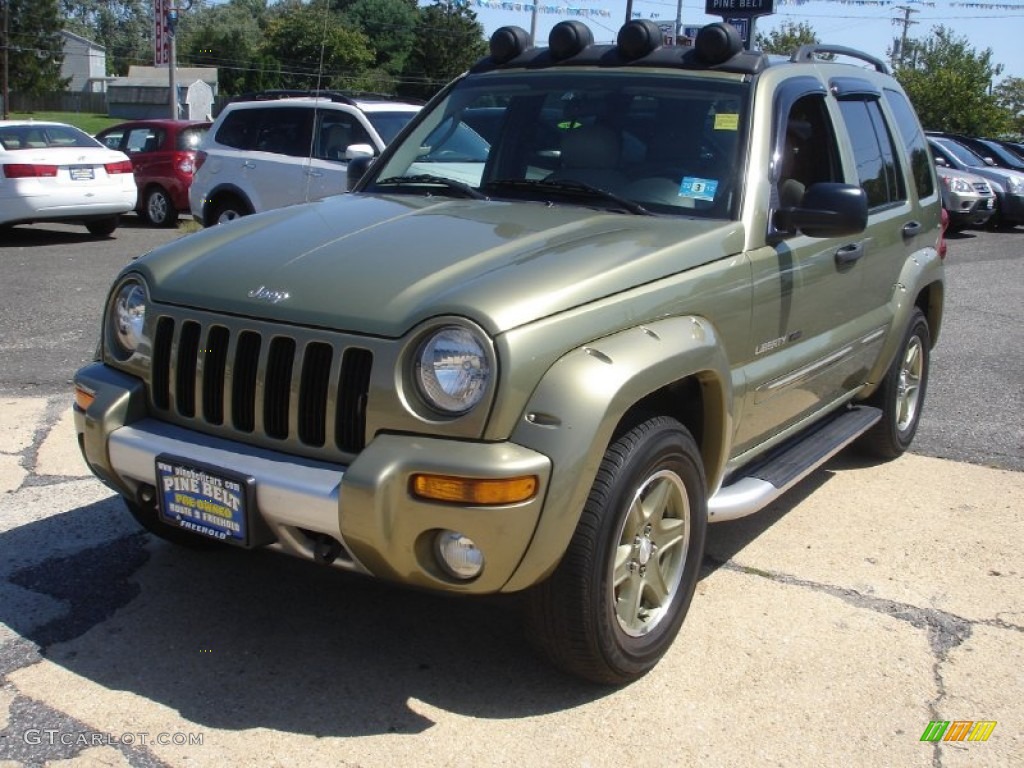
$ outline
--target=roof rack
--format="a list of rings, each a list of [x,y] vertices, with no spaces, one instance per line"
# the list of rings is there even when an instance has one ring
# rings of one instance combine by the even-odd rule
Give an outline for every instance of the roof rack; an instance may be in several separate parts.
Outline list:
[[[844,46],[814,43],[801,46],[791,55],[790,62],[808,62],[813,61],[816,55],[825,54],[843,55],[860,60],[872,65],[879,73],[890,74],[889,69],[884,61],[862,51]]]
[[[230,101],[268,101],[292,98],[320,98],[343,104],[356,105],[358,99],[366,100],[397,101],[396,97],[387,94],[368,92],[343,92],[331,90],[315,89],[306,90],[300,89],[273,89],[250,93],[235,97]]]

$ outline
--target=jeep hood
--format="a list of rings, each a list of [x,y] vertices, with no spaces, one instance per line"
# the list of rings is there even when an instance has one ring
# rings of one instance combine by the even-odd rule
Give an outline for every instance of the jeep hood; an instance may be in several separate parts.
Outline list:
[[[247,217],[193,234],[151,252],[127,268],[144,274],[154,301],[223,313],[395,338],[427,318],[445,315],[469,317],[494,334],[740,251],[744,238],[740,223],[622,214],[570,205],[396,196],[346,195]]]

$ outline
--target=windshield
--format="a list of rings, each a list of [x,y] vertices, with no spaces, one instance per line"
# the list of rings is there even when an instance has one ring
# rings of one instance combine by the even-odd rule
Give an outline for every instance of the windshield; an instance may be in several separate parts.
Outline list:
[[[962,163],[970,167],[977,167],[984,168],[986,165],[982,158],[970,149],[952,140],[937,139],[938,145],[951,155]]]
[[[68,125],[39,123],[24,125],[8,125],[0,129],[0,142],[5,150],[33,149],[57,147],[93,148],[103,146],[96,140],[77,128]]]
[[[733,217],[738,195],[749,86],[737,78],[675,75],[636,71],[628,72],[561,70],[556,72],[488,73],[466,77],[432,109],[380,167],[374,168],[363,191],[395,193],[475,196],[597,206],[636,212],[726,218]]]
[[[381,111],[364,111],[364,114],[385,144],[391,143],[400,131],[417,114],[412,111],[391,112]]]

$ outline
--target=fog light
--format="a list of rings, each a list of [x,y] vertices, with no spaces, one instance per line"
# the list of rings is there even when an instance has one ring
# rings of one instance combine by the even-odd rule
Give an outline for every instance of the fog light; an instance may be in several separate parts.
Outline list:
[[[484,559],[482,553],[471,539],[456,531],[446,530],[439,532],[436,539],[436,548],[439,562],[445,571],[456,578],[465,579],[471,579],[475,577],[482,571]]]

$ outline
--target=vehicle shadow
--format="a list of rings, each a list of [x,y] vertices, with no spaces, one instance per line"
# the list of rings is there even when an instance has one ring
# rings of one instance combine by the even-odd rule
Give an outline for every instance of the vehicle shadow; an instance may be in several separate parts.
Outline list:
[[[610,694],[615,690],[587,685],[556,672],[532,653],[521,631],[516,598],[449,598],[405,589],[265,552],[245,552],[229,548],[212,553],[192,552],[136,532],[66,557],[51,558],[12,570],[8,581],[38,600],[41,610],[26,610],[25,601],[0,600],[0,621],[40,648],[47,659],[111,691],[127,691],[168,707],[200,726],[232,730],[260,727],[320,737],[422,732],[434,723],[410,704],[412,698],[432,706],[481,718],[515,718],[568,709]],[[97,515],[97,508],[116,502],[107,499],[0,534],[0,556],[36,550]],[[58,601],[64,613],[37,625],[31,618]]]
[[[207,554],[178,548],[142,533],[132,533],[67,556],[50,558],[14,569],[8,581],[45,603],[65,606],[62,614],[39,624],[28,617],[42,613],[1,602],[0,621],[40,647],[45,658],[111,691],[127,691],[167,707],[201,727],[236,730],[259,727],[320,737],[422,732],[431,726],[430,706],[476,718],[523,718],[572,708],[614,693],[615,689],[589,685],[559,673],[532,652],[521,628],[519,599],[514,596],[482,598],[448,597],[406,589],[299,561],[270,552],[247,552],[230,548]],[[710,575],[846,465],[849,459],[835,459],[759,515],[711,527],[703,576]],[[85,525],[100,512],[109,516],[115,499],[107,499],[0,534],[0,559],[12,553],[38,551],[65,531]]]

